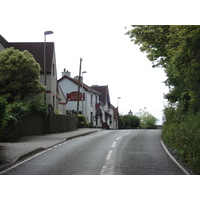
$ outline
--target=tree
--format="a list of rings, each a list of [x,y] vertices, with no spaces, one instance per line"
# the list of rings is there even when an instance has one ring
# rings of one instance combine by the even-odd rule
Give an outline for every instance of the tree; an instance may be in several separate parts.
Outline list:
[[[4,50],[0,52],[0,83],[1,87],[0,88],[0,96],[5,97],[8,103],[12,103],[17,99],[21,101],[27,100],[27,99],[40,93],[45,91],[45,89],[43,85],[39,82],[40,71],[41,69],[39,64],[37,63],[32,54],[31,54],[27,51],[22,51],[16,50],[12,47]]]
[[[140,123],[140,127],[144,129],[155,129],[156,127],[156,122],[158,121],[155,116],[154,116],[148,112],[147,111],[143,111],[143,113],[141,113],[140,118],[141,122]]]
[[[164,67],[167,77],[166,84],[170,89],[169,93],[164,97],[168,99],[168,101],[173,104],[176,103],[180,108],[181,112],[186,113],[189,111],[194,113],[200,111],[200,90],[199,86],[200,82],[200,26],[176,25],[132,25],[133,29],[129,30],[126,34],[130,36],[131,40],[136,44],[140,45],[140,50],[146,52],[149,60],[153,62],[153,67]]]
[[[127,33],[135,44],[139,44],[141,50],[146,52],[149,60],[153,61],[153,67],[158,66],[164,68],[167,76],[165,83],[169,88],[169,93],[164,96],[168,100],[169,104],[164,110],[165,120],[162,132],[162,138],[164,142],[168,144],[171,148],[176,149],[177,154],[182,161],[186,162],[196,173],[200,174],[200,133],[199,129],[200,125],[199,119],[200,115],[200,40],[200,26],[186,25],[151,26],[145,25],[147,26],[135,26],[129,31]]]
[[[126,129],[132,129],[139,128],[140,124],[140,120],[139,117],[138,117],[135,115],[132,116],[128,115],[123,115],[125,116],[120,116],[120,117],[122,124],[120,123],[122,127],[119,128]]]

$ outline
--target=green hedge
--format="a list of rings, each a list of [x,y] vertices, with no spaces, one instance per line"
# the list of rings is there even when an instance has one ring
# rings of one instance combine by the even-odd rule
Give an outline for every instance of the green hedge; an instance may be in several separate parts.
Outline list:
[[[79,113],[78,118],[78,128],[86,128],[87,123],[86,118],[84,115],[80,115]]]
[[[165,114],[167,118],[166,122],[164,124],[162,132],[162,137],[164,142],[170,147],[177,152],[177,154],[182,161],[188,164],[192,169],[195,173],[200,174],[200,120],[200,113],[196,114],[190,114],[184,118],[180,119],[175,110],[176,109],[170,108],[165,109]]]
[[[42,102],[35,101],[29,102],[15,102],[12,104],[7,104],[5,100],[4,99],[0,99],[0,125],[0,132],[1,130],[0,139],[2,141],[13,141],[17,140],[20,136],[20,133],[17,131],[19,127],[21,120],[28,115],[32,113],[33,114],[46,114],[48,113],[48,109],[47,105]]]
[[[7,103],[5,99],[4,98],[0,98],[0,133],[1,133],[5,126],[6,122],[6,107]]]

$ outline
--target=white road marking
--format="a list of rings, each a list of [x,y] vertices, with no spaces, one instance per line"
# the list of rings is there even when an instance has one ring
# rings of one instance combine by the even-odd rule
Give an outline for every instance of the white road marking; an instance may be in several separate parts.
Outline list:
[[[103,166],[101,170],[100,175],[103,175],[106,168],[106,166]]]
[[[190,173],[181,166],[178,162],[170,153],[165,146],[162,140],[161,143],[164,149],[169,156],[175,163],[176,164],[177,164],[180,169],[187,175],[190,175]]]
[[[10,170],[17,167],[18,166],[36,157],[42,154],[51,150],[53,149],[51,148],[48,149],[34,155],[33,156],[26,159],[27,160],[22,161],[11,167],[1,172],[0,173],[1,174],[5,173]]]
[[[112,152],[112,150],[110,150],[107,156],[106,160],[109,160],[111,156]]]
[[[117,140],[118,140],[122,137],[121,136],[116,139]]]
[[[113,142],[112,147],[113,149],[115,147],[116,143],[117,142]]]

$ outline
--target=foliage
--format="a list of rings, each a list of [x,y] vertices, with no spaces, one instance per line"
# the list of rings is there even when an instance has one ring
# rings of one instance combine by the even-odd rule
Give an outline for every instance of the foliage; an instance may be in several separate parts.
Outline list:
[[[35,100],[27,102],[28,108],[30,113],[41,114],[48,114],[48,105],[41,101],[37,100],[33,101]]]
[[[4,50],[0,52],[0,86],[1,84],[0,92],[0,96],[5,97],[8,103],[12,103],[17,100],[23,101],[31,98],[37,94],[45,91],[45,89],[39,81],[40,71],[41,69],[39,65],[35,60],[33,56],[27,51],[26,50],[22,52],[23,51],[16,50],[12,47]]]
[[[130,116],[132,115],[123,115],[125,116],[120,116],[120,121],[122,122],[118,125],[120,125],[119,128],[122,129],[132,129],[139,128],[140,124],[140,120],[139,117],[135,116],[137,115]]]
[[[79,113],[78,118],[78,128],[85,128],[87,123],[86,118],[84,115],[80,115]]]
[[[153,67],[163,67],[167,76],[165,83],[169,88],[169,93],[164,96],[169,101],[169,106],[165,108],[164,112],[166,120],[164,124],[163,132],[162,134],[163,140],[173,148],[178,151],[178,155],[185,161],[198,173],[200,173],[199,165],[200,161],[199,157],[200,153],[199,131],[200,125],[199,119],[200,115],[200,36],[200,26],[196,25],[153,25],[137,26],[132,26],[132,29],[125,33],[130,36],[131,40],[136,44],[140,45],[141,51],[147,52],[147,56],[151,62],[152,60]]]
[[[7,103],[5,99],[0,97],[0,134],[3,129],[6,123],[6,119],[5,121],[6,115],[6,107]]]
[[[146,111],[144,111],[140,117],[141,121],[140,123],[140,127],[143,129],[156,129],[156,122],[158,121],[155,116],[154,116],[148,112]]]
[[[174,150],[182,161],[186,163],[192,168],[195,173],[200,174],[200,164],[199,166],[200,160],[200,125],[199,120],[200,116],[200,112],[195,114],[191,114],[187,116],[183,119],[180,119],[179,114],[177,114],[177,110],[172,107],[169,107],[165,109],[165,115],[167,118],[164,124],[162,138],[164,142]]]
[[[2,104],[1,102],[3,101],[0,98],[0,106],[4,104],[4,114],[2,118],[3,122],[3,126],[1,130],[1,133],[2,137],[6,138],[13,137],[10,135],[15,134],[15,132],[23,118],[31,114],[46,114],[48,113],[48,109],[47,105],[42,102],[36,101],[27,102],[23,102],[17,101],[12,104],[5,104],[6,103],[5,99]]]
[[[95,127],[93,123],[90,123],[88,121],[86,127],[89,128],[94,128]]]

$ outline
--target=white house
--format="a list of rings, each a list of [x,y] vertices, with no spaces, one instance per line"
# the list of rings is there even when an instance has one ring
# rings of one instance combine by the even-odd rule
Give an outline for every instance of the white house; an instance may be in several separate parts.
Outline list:
[[[83,83],[81,78],[80,87],[79,102],[78,99],[78,89],[79,83],[78,76],[74,78],[71,77],[71,73],[67,71],[64,68],[64,72],[62,72],[62,77],[58,80],[58,84],[59,84],[67,100],[66,109],[66,113],[76,114],[77,112],[77,104],[79,104],[79,106],[78,113],[83,115],[86,116],[86,121],[98,127],[101,127],[101,122],[100,117],[96,117],[101,115],[101,113],[97,114],[97,106],[99,103],[99,97],[100,93],[92,88]]]

